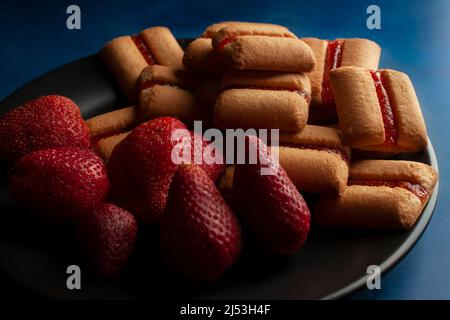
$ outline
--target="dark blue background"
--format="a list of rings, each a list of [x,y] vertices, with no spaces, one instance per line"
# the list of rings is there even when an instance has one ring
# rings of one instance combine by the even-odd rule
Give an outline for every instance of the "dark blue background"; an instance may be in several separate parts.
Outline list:
[[[153,25],[165,25],[171,28],[176,37],[194,37],[200,34],[206,25],[223,20],[238,20],[271,22],[285,25],[299,36],[314,36],[326,38],[347,37],[367,37],[376,41],[383,47],[381,67],[402,70],[410,75],[416,87],[428,128],[429,135],[436,151],[440,168],[440,192],[434,216],[424,235],[406,258],[382,279],[382,291],[362,291],[352,298],[387,299],[450,299],[450,210],[449,197],[450,155],[448,143],[450,128],[450,79],[448,75],[450,64],[450,1],[330,1],[318,0],[296,1],[176,1],[172,0],[158,1],[71,1],[1,1],[0,6],[0,76],[0,100],[30,80],[62,64],[98,51],[105,42],[119,35],[133,33]],[[80,5],[82,14],[82,29],[77,32],[66,29],[66,7],[71,4]],[[366,26],[366,7],[371,4],[380,5],[382,12],[382,30],[368,30]]]

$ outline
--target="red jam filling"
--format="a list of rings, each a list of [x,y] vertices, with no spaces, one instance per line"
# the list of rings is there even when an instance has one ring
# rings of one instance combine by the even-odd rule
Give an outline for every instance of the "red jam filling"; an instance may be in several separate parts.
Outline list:
[[[328,46],[327,46],[325,62],[323,78],[322,87],[322,103],[326,105],[334,105],[334,98],[331,89],[329,78],[329,74],[332,69],[338,68],[341,66],[343,46],[344,46],[344,40],[334,40],[332,41],[328,41]]]
[[[342,149],[338,147],[322,145],[310,144],[304,144],[288,143],[280,142],[280,146],[295,148],[304,149],[308,149],[327,152],[337,154],[347,163],[351,163],[347,153]]]
[[[395,115],[386,90],[385,91],[384,80],[382,74],[378,71],[370,71],[375,86],[380,107],[384,126],[385,134],[385,140],[383,145],[396,145],[398,141],[398,131],[395,124]]]
[[[156,60],[151,53],[149,49],[143,40],[141,36],[137,35],[130,36],[137,47],[147,63],[150,65],[156,64],[157,63]]]
[[[399,187],[405,189],[413,194],[420,199],[423,203],[427,200],[428,196],[428,191],[424,187],[419,184],[406,181],[391,181],[369,180],[348,180],[348,185],[352,185],[375,186],[384,186],[392,188]]]
[[[227,87],[223,88],[223,90],[234,89],[252,89],[267,90],[280,91],[284,91],[293,92],[298,94],[303,97],[306,101],[308,104],[311,100],[311,96],[305,91],[300,89],[292,89],[279,87],[275,87],[255,86],[229,86],[231,87]]]
[[[219,50],[223,50],[225,46],[226,46],[232,42],[238,37],[234,36],[230,36],[232,37],[223,38],[225,39],[221,40],[217,46],[218,51]]]

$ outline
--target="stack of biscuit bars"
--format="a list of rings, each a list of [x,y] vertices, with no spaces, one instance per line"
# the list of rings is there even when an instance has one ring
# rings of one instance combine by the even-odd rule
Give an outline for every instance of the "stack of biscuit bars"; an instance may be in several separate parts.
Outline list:
[[[202,120],[207,127],[254,129],[279,129],[281,133],[278,149],[281,164],[294,184],[301,192],[316,194],[312,206],[313,221],[316,226],[386,229],[407,229],[413,226],[427,202],[437,181],[437,173],[429,166],[418,162],[384,159],[400,152],[421,152],[427,147],[428,138],[419,103],[409,77],[402,72],[377,69],[382,49],[372,40],[355,38],[324,40],[316,38],[299,38],[285,27],[272,24],[240,22],[220,22],[207,27],[201,36],[189,44],[184,53],[169,29],[162,27],[148,28],[137,35],[119,37],[106,44],[101,53],[106,64],[131,105],[136,105],[91,118],[87,123],[91,130],[94,147],[107,162],[116,145],[135,127],[145,121],[161,116],[175,116],[191,128],[194,120]],[[228,166],[219,184],[224,193],[232,197],[233,166]]]

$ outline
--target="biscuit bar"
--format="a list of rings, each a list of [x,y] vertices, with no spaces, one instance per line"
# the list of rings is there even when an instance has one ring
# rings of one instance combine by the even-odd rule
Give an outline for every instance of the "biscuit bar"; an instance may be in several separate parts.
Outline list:
[[[162,116],[168,116],[177,117],[187,125],[191,126],[194,120],[202,120],[205,116],[207,109],[193,92],[199,80],[196,76],[184,70],[179,70],[168,67],[154,65],[144,69],[140,78],[140,88],[138,106],[140,115],[144,120],[148,120]]]
[[[86,120],[86,123],[90,131],[91,136],[92,140],[96,141],[103,138],[113,135],[115,135],[134,128],[141,122],[136,108],[133,106],[123,108],[99,115]]]
[[[280,25],[265,23],[250,22],[232,21],[223,21],[225,22],[221,22],[215,23],[207,27],[204,31],[202,35],[202,37],[207,38],[212,38],[222,29],[226,27],[235,26],[247,27],[249,26],[264,27],[268,27],[282,31],[287,31],[289,30],[285,27]]]
[[[212,39],[218,31],[225,27],[232,26],[263,26],[275,28],[288,32],[287,28],[281,26],[270,24],[246,22],[226,21],[224,22],[216,23],[206,28],[201,37],[190,43],[186,49],[183,59],[184,66],[190,70],[207,74],[216,75],[221,75],[228,69],[224,62],[219,59],[212,46]]]
[[[289,133],[281,132],[279,138],[279,159],[280,163],[296,187],[301,191],[311,193],[328,193],[341,194],[345,189],[348,177],[350,158],[350,148],[344,146],[342,142],[339,130],[331,128],[312,125],[306,125],[302,131],[297,133]]]
[[[309,76],[311,81],[312,91],[312,98],[311,102],[309,123],[337,123],[337,115],[333,96],[330,85],[329,76],[329,72],[333,69],[343,66],[356,66],[371,69],[378,69],[381,50],[380,46],[371,40],[358,38],[344,38],[332,40],[324,40],[316,38],[300,38],[310,46],[314,53],[316,60],[316,66]]]
[[[183,59],[183,63],[186,69],[206,74],[217,75],[221,75],[227,70],[227,66],[218,57],[213,49],[212,44],[212,40],[208,38],[198,38],[190,43],[187,47]]]
[[[304,74],[263,71],[238,71],[234,70],[226,74],[222,81],[221,92],[216,101],[214,109],[213,122],[220,128],[234,128],[277,129],[296,132],[302,130],[306,123],[308,115],[308,110],[311,90],[308,77]]]
[[[263,70],[276,71],[295,72],[299,73],[312,71],[315,65],[315,60],[314,53],[308,45],[289,31],[269,26],[258,26],[251,25],[247,26],[232,26],[221,29],[213,38],[213,46],[216,53],[229,67],[244,70]]]
[[[357,67],[341,67],[330,72],[330,77],[333,93],[335,98],[340,127],[343,134],[344,142],[354,148],[369,151],[394,152],[417,152],[425,149],[428,141],[425,124],[417,97],[413,86],[408,76],[401,72],[387,69],[375,71]]]
[[[314,217],[314,222],[317,226],[380,229],[409,229],[414,225],[430,197],[438,179],[438,175],[433,168],[425,164],[417,162],[396,160],[361,160],[352,164],[350,168],[348,186],[341,196],[331,195],[321,195],[315,204]]]
[[[136,35],[118,37],[107,43],[101,51],[101,55],[107,66],[131,104],[136,101],[138,80],[141,72],[146,66],[156,64],[168,66],[175,68],[183,68],[182,57],[183,59],[183,51],[169,29],[165,27],[153,27],[144,30]]]

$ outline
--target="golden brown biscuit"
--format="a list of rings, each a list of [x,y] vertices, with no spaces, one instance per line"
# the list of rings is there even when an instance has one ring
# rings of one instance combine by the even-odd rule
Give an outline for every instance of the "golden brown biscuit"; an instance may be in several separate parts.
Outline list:
[[[216,100],[213,119],[215,124],[220,128],[234,128],[277,129],[294,132],[301,131],[307,122],[310,91],[309,78],[305,74],[261,71],[232,71],[225,75],[222,81],[222,91]]]
[[[178,42],[170,30],[166,27],[158,27],[153,27],[143,30],[139,35],[148,48],[151,53],[156,60],[157,64],[171,67],[177,69],[182,69],[183,67],[182,58],[183,60],[183,51]]]
[[[233,26],[242,26],[246,27],[249,26],[266,27],[270,27],[273,29],[278,29],[281,31],[287,31],[289,30],[285,27],[280,25],[265,23],[248,22],[234,21],[226,21],[222,22],[216,23],[215,24],[208,26],[205,30],[202,35],[202,37],[207,38],[211,38],[215,36],[217,32],[226,27]]]
[[[324,195],[319,197],[314,207],[314,221],[317,226],[338,227],[368,228],[375,229],[408,229],[412,227],[421,213],[423,208],[429,199],[437,181],[438,176],[432,167],[422,163],[407,161],[385,160],[361,160],[352,164],[349,175],[348,186],[341,196]]]
[[[94,149],[103,159],[107,164],[116,145],[120,143],[130,132],[130,131],[127,132],[125,132],[107,137],[101,139],[95,144]]]
[[[90,130],[91,137],[94,141],[102,138],[120,133],[131,129],[138,125],[140,121],[137,110],[133,105],[129,107],[120,109],[96,116],[85,121]]]
[[[123,92],[126,96],[129,102],[134,103],[136,100],[136,88],[140,72],[149,64],[140,51],[130,36],[122,36],[111,41],[105,45],[101,52],[102,57],[116,81],[117,81]]]
[[[220,75],[227,71],[228,68],[224,62],[220,60],[214,51],[211,38],[213,38],[220,29],[231,26],[242,26],[246,27],[250,26],[257,27],[269,27],[272,29],[288,32],[287,28],[278,25],[263,23],[242,22],[232,21],[226,21],[224,22],[216,23],[206,28],[201,38],[195,40],[189,44],[185,52],[183,61],[186,68],[190,70],[215,75]]]
[[[124,93],[130,102],[135,103],[137,96],[137,86],[140,73],[146,66],[156,64],[170,66],[174,68],[183,68],[182,61],[183,51],[169,29],[164,27],[154,27],[145,30],[137,35],[119,37],[107,43],[101,52],[101,56]]]
[[[207,109],[190,89],[194,89],[198,83],[196,78],[191,74],[183,70],[177,70],[167,67],[154,65],[145,68],[141,74],[139,100],[138,106],[140,115],[144,120],[147,120],[162,116],[171,116],[176,117],[183,121],[187,126],[192,126],[194,120],[204,120]]]
[[[338,114],[340,127],[346,144],[354,148],[370,151],[393,152],[415,152],[425,150],[428,140],[424,121],[416,94],[409,78],[406,74],[389,69],[374,71],[357,67],[341,67],[330,72],[330,78]]]
[[[179,87],[188,90],[194,90],[197,86],[203,80],[195,74],[194,74],[185,70],[179,69],[175,69],[170,67],[157,65],[153,65],[148,67],[143,70],[140,76],[140,89],[156,84],[169,85]]]
[[[235,37],[246,36],[262,36],[287,38],[291,38],[296,39],[297,37],[291,32],[286,28],[279,28],[275,26],[269,25],[257,25],[251,24],[249,25],[233,25],[225,27],[221,29],[214,35],[213,40],[213,47],[217,47],[224,41],[231,40]]]
[[[190,43],[186,49],[183,59],[184,66],[189,70],[204,73],[206,74],[219,75],[223,74],[227,68],[225,64],[219,58],[214,51],[211,42],[213,40],[206,38],[199,38]]]
[[[378,65],[381,52],[381,48],[374,42],[368,39],[354,38],[337,39],[332,41],[315,38],[300,38],[310,46],[314,53],[316,60],[316,67],[309,75],[312,87],[312,98],[311,102],[309,123],[337,123],[337,116],[334,101],[329,82],[329,71],[340,66],[356,66],[371,69],[378,69]]]
[[[279,142],[279,161],[296,187],[301,191],[313,193],[342,193],[346,186],[347,182],[350,158],[350,149],[342,144],[340,133],[338,130],[330,128],[311,125],[307,125],[300,133],[280,133]]]
[[[216,53],[227,65],[233,68],[244,70],[261,70],[295,72],[309,72],[314,68],[315,62],[314,54],[310,47],[304,42],[297,38],[294,34],[287,30],[282,30],[268,26],[230,26],[222,29],[213,37],[213,46]]]

